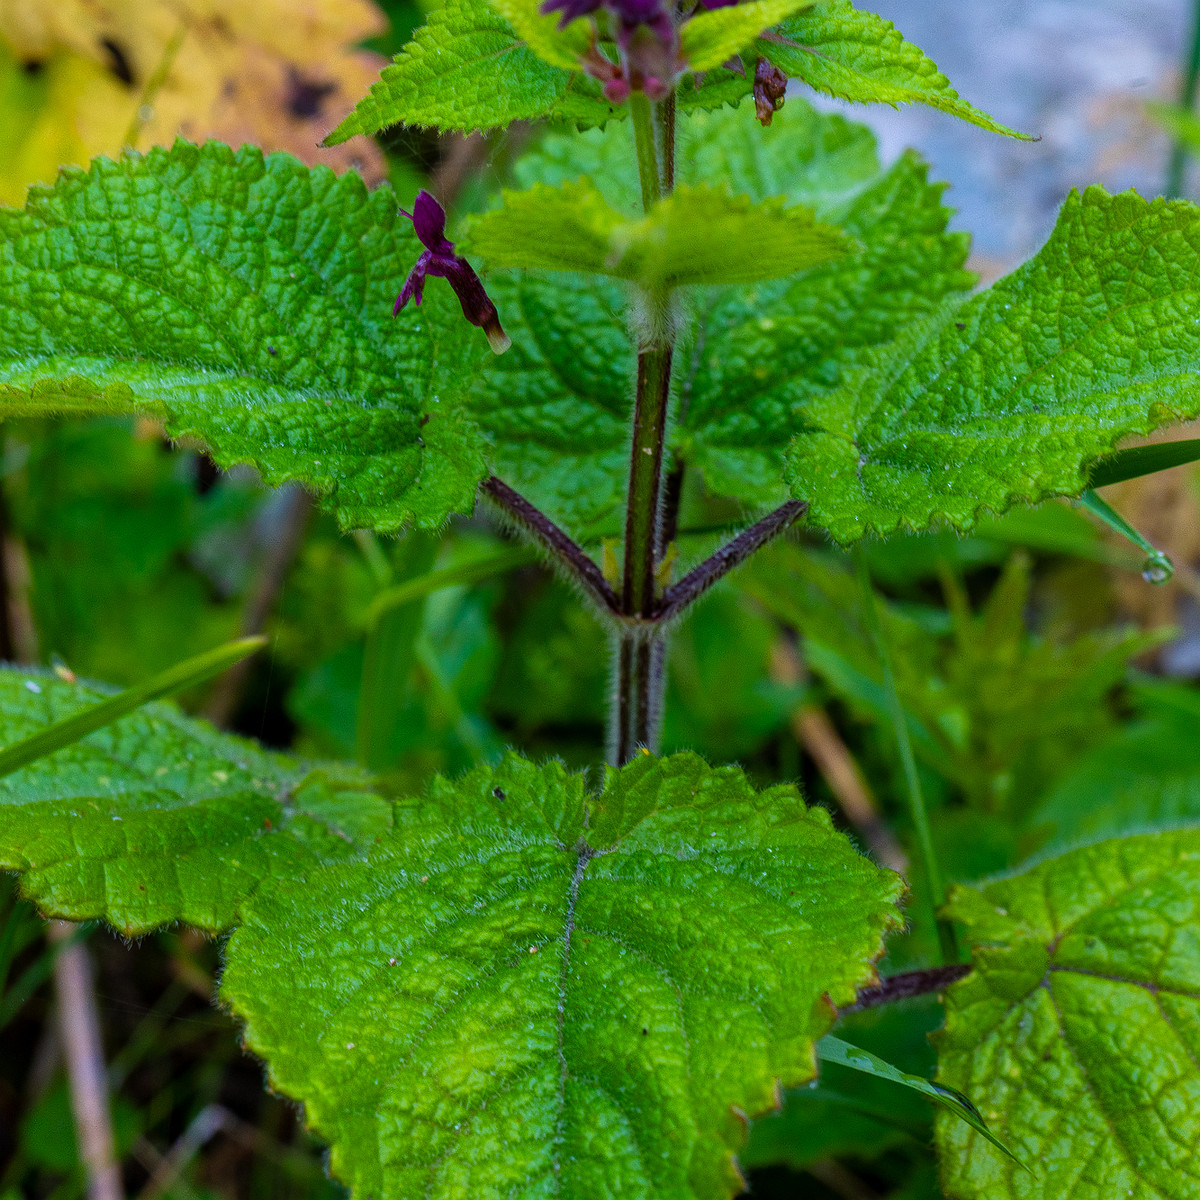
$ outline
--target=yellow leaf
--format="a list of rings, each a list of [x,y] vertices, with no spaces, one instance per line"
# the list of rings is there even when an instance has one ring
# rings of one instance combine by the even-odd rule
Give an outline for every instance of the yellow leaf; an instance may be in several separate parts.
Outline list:
[[[353,46],[385,28],[385,18],[370,0],[5,0],[0,5],[0,202],[21,203],[27,184],[52,180],[60,164],[85,162],[99,153],[116,154],[129,141],[142,150],[151,144],[170,144],[178,134],[197,141],[212,137],[237,145],[249,141],[270,150],[287,150],[310,164],[323,162],[338,170],[356,166],[372,184],[384,176],[383,158],[375,145],[362,137],[330,150],[316,144],[372,83],[384,60]]]

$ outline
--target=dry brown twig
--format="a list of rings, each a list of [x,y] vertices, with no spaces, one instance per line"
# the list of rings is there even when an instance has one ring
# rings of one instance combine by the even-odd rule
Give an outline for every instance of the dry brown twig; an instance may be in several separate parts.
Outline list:
[[[60,1034],[65,1059],[80,1157],[86,1173],[89,1200],[123,1200],[122,1178],[117,1158],[108,1095],[108,1084],[90,954],[77,935],[78,927],[70,922],[50,921],[47,933],[54,949],[54,973]]]

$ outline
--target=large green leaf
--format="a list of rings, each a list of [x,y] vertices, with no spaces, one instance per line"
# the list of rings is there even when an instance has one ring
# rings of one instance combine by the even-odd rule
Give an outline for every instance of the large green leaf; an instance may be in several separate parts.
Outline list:
[[[409,521],[438,526],[450,511],[469,509],[483,469],[477,446],[456,412],[455,397],[486,350],[477,332],[465,324],[450,289],[437,284],[427,289],[425,304],[393,321],[390,306],[421,249],[388,188],[369,194],[357,176],[307,168],[287,156],[179,142],[173,149],[94,162],[88,172],[65,170],[52,189],[33,189],[25,211],[0,210],[0,416],[140,412],[163,417],[172,436],[202,438],[220,463],[253,462],[271,484],[297,479],[326,496],[344,524],[392,530]]]
[[[798,77],[811,87],[839,99],[865,103],[924,103],[996,133],[1024,137],[963,100],[920,48],[905,40],[892,23],[874,13],[855,9],[850,0],[825,0],[785,20],[771,36],[758,41],[756,50],[789,75]]]
[[[927,184],[924,165],[912,154],[881,172],[869,131],[791,100],[788,120],[761,130],[749,109],[695,115],[679,126],[679,181],[686,185],[722,178],[735,194],[806,206],[856,239],[863,248],[784,280],[700,291],[695,302],[697,329],[677,353],[677,378],[682,382],[673,434],[675,452],[704,470],[709,487],[754,504],[779,503],[787,493],[781,476],[784,450],[803,422],[806,403],[828,389],[870,347],[890,339],[905,322],[929,315],[946,296],[969,286],[965,236],[944,233],[948,212],[940,205],[941,187]],[[509,353],[488,363],[472,394],[473,415],[493,441],[491,467],[563,521],[595,522],[619,503],[628,456],[626,428],[632,360],[621,286],[576,276],[537,277],[497,271],[488,284],[515,344]],[[556,186],[589,178],[616,211],[634,213],[639,190],[626,127],[569,138],[551,136],[516,166],[519,183]]]
[[[938,1038],[939,1081],[970,1093],[993,1132],[1037,1171],[1028,1175],[955,1118],[938,1117],[937,1132],[946,1194],[956,1200],[1108,1200],[1115,1195],[1144,1200],[1193,1200],[1200,1195],[1200,950],[1195,933],[1200,903],[1200,831],[1190,830],[1107,841],[1054,858],[1016,876],[973,888],[956,889],[948,913],[965,924],[974,944],[973,973],[948,991],[946,1029]]]
[[[791,201],[808,205],[859,243],[861,249],[783,281],[709,291],[697,304],[698,323],[681,349],[682,390],[675,451],[703,471],[707,489],[757,505],[778,504],[787,492],[782,478],[785,449],[798,431],[809,426],[808,408],[873,348],[892,339],[908,323],[925,318],[945,299],[969,288],[973,278],[964,268],[969,239],[945,231],[950,212],[941,204],[944,185],[929,183],[926,164],[914,153],[906,153],[887,170],[879,170],[870,134],[834,116],[821,116],[792,99],[788,120],[761,131],[761,147],[746,140],[728,154],[726,169],[734,171],[734,186],[756,197],[782,193]],[[748,110],[708,118],[718,129],[748,128],[753,114]],[[701,154],[699,170],[720,168],[712,150]],[[698,121],[697,137],[707,131]]]
[[[852,245],[836,228],[816,222],[810,209],[776,198],[759,203],[709,185],[680,185],[639,218],[630,219],[611,207],[591,180],[584,178],[557,188],[539,184],[524,192],[503,192],[503,206],[474,219],[464,236],[464,248],[491,266],[580,272],[613,276],[635,282],[653,294],[676,287],[723,283],[747,283],[789,275],[842,256]]]
[[[299,877],[318,862],[356,856],[391,827],[390,807],[364,790],[365,781],[343,768],[331,774],[256,747],[182,715],[170,704],[154,703],[0,780],[0,868],[23,872],[22,889],[46,914],[73,920],[101,918],[131,936],[179,919],[214,932],[232,925],[243,900],[268,877]],[[0,669],[0,731],[9,744],[109,697],[108,690],[66,682],[49,673]]]
[[[230,946],[222,993],[247,1022],[247,1043],[269,1060],[273,1085],[305,1101],[310,1122],[333,1145],[333,1171],[359,1195],[385,1198],[518,1195],[673,1200],[733,1196],[740,1184],[733,1156],[745,1136],[744,1117],[774,1107],[777,1084],[804,1081],[814,1074],[814,1041],[871,972],[884,932],[894,926],[901,881],[858,855],[821,809],[807,809],[790,786],[756,793],[736,768],[711,769],[693,754],[658,760],[647,755],[608,777],[599,796],[588,795],[582,776],[512,758],[396,806],[395,833],[365,864],[337,866],[310,875],[306,884],[273,883],[260,890]]]
[[[1048,244],[1033,259],[985,292],[945,310],[877,355],[871,366],[848,377],[845,387],[808,406],[809,431],[799,434],[789,454],[788,473],[793,494],[811,499],[810,517],[843,542],[904,527],[922,529],[940,521],[965,531],[985,512],[1086,490],[1089,464],[1130,434],[1145,434],[1170,420],[1200,414],[1200,213],[1193,205],[1089,189],[1066,200]]]
[[[582,125],[601,124],[619,111],[601,97],[598,83],[582,72],[550,64],[539,57],[494,6],[483,0],[453,0],[431,12],[428,19],[349,116],[326,138],[326,144],[338,144],[357,134],[375,133],[391,125],[404,124],[463,131],[507,126],[515,120],[547,116],[568,118]]]

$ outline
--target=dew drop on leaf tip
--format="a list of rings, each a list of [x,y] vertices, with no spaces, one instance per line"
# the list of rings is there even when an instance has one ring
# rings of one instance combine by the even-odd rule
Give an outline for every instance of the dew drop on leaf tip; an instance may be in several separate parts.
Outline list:
[[[1174,565],[1170,557],[1161,551],[1157,551],[1147,557],[1142,566],[1142,576],[1145,581],[1154,584],[1164,584],[1170,581],[1174,573]]]

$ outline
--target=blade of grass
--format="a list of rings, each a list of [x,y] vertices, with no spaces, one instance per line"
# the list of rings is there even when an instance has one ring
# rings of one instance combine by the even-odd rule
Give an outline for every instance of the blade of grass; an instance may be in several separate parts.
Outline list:
[[[368,624],[373,625],[388,612],[441,589],[456,586],[469,586],[514,568],[538,561],[537,553],[532,547],[514,546],[484,557],[432,571],[389,588],[379,593],[369,607],[367,615]]]
[[[359,691],[356,730],[356,759],[371,769],[381,771],[393,767],[398,747],[403,741],[403,724],[408,718],[405,708],[410,693],[412,671],[416,656],[415,644],[424,620],[425,581],[435,572],[430,571],[437,551],[437,541],[429,534],[413,533],[399,549],[401,582],[381,595],[401,593],[411,584],[414,590],[379,610],[377,616],[369,611]]]
[[[1200,460],[1200,439],[1185,439],[1119,450],[1099,459],[1092,465],[1089,474],[1089,488],[1095,489]]]
[[[1155,547],[1106,502],[1093,491],[1083,493],[1079,501],[1080,505],[1145,553],[1147,557],[1142,565],[1142,573],[1147,582],[1164,583],[1170,580],[1175,570],[1173,562],[1166,554]]]
[[[945,900],[944,885],[932,841],[923,793],[913,751],[908,724],[897,691],[890,653],[880,620],[875,592],[870,579],[865,556],[860,552],[855,555],[867,626],[879,657],[888,712],[900,754],[913,823],[919,845],[926,878],[926,885],[943,963],[955,963],[959,958],[957,939],[952,924],[938,915]]]
[[[917,1091],[960,1118],[983,1137],[1031,1174],[1032,1170],[1011,1150],[989,1130],[982,1116],[972,1102],[962,1093],[900,1070],[877,1056],[828,1034],[817,1045],[818,1058],[824,1062],[829,1062],[893,1082]]]
[[[154,700],[178,693],[215,675],[262,648],[267,643],[264,637],[250,637],[231,642],[185,661],[135,686],[70,717],[55,723],[33,735],[0,751],[0,778],[9,775],[32,762],[76,742]]]

